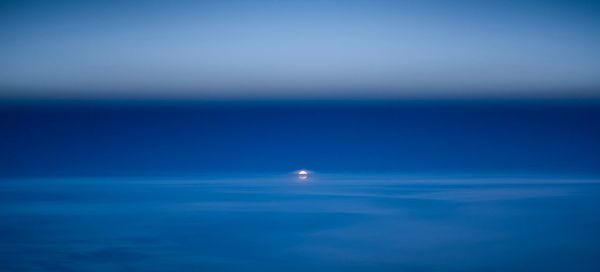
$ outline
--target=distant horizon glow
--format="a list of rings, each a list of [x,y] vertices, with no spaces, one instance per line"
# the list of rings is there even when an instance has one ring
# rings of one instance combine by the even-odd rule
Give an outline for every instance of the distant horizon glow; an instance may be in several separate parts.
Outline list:
[[[303,181],[308,181],[309,177],[309,171],[305,170],[300,170],[296,171],[296,172],[298,180]]]
[[[18,1],[2,3],[0,14],[0,99],[277,99],[464,98],[600,98],[600,5],[579,1],[457,1],[450,3],[442,1],[380,1],[373,1],[162,1],[79,2],[75,1]]]

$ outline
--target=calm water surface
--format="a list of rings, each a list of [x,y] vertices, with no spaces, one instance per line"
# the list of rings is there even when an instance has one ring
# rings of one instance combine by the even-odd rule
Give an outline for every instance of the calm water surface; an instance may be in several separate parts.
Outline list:
[[[194,179],[99,178],[95,179],[16,179],[0,181],[0,271],[600,271],[600,184],[593,180],[567,179],[465,179],[415,178],[380,176],[330,176],[314,177],[305,183],[290,177],[205,177]]]

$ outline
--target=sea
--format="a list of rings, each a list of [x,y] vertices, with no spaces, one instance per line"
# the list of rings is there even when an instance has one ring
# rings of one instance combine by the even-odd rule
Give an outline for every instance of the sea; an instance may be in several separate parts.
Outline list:
[[[539,177],[416,176],[392,174],[339,174],[311,172],[309,179],[300,179],[291,173],[221,175],[175,178],[138,178],[126,177],[1,179],[0,184],[0,271],[600,271],[600,184],[598,179]]]

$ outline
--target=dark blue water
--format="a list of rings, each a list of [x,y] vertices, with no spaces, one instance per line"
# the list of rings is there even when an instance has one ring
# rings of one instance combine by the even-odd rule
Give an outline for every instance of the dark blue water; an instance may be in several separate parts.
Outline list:
[[[73,178],[38,179],[4,179],[0,183],[0,271],[600,271],[600,184],[595,180],[544,178],[433,178],[380,175],[319,175],[303,183],[290,176],[208,176],[182,179],[120,178],[77,179]]]

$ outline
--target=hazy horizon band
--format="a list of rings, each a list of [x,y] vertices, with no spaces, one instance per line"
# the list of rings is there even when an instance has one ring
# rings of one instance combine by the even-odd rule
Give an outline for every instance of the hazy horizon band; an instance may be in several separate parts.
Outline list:
[[[3,2],[0,14],[0,99],[337,99],[542,98],[600,98],[600,5],[582,1],[456,1],[450,6],[437,1],[182,1],[175,2],[130,0],[89,2],[67,1],[23,1]]]

